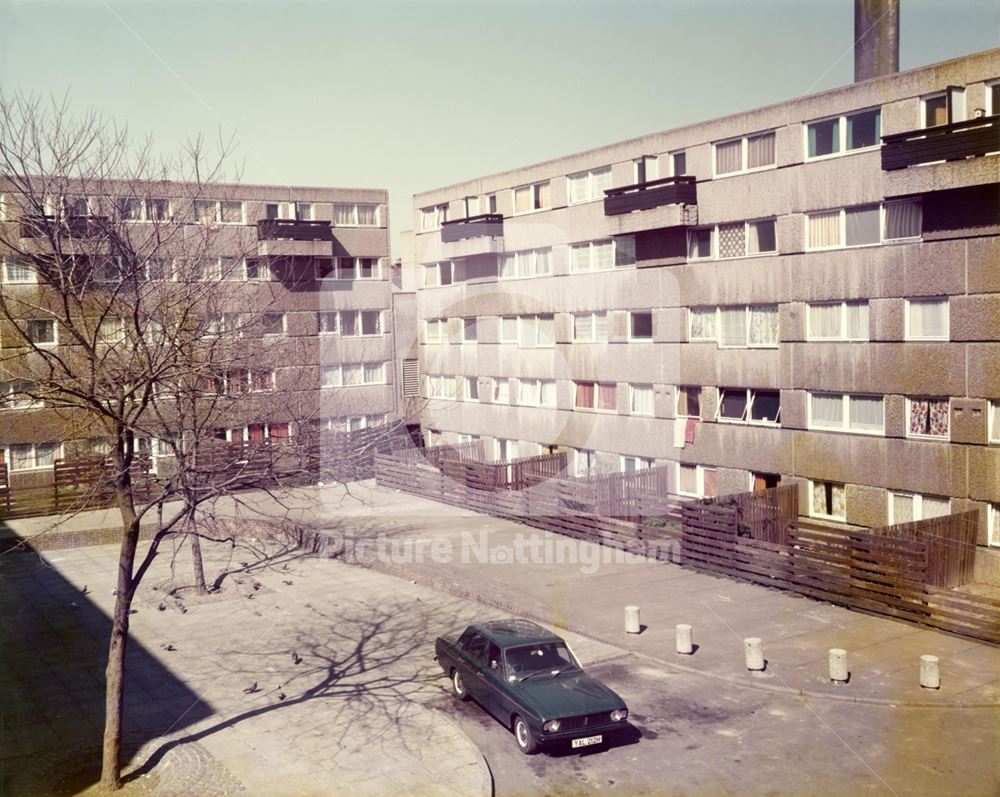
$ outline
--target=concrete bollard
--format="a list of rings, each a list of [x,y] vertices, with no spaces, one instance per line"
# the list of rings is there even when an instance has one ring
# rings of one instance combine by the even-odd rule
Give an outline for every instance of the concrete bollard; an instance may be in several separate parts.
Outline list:
[[[847,683],[849,675],[847,661],[847,650],[834,648],[829,650],[829,677],[832,682],[841,684]]]
[[[744,641],[746,664],[746,668],[751,671],[763,671],[765,668],[762,646],[762,642],[760,638],[746,638]]]
[[[693,653],[692,630],[692,626],[687,624],[678,624],[676,627],[676,653],[689,655]]]
[[[640,607],[631,605],[625,607],[625,629],[626,633],[635,634],[639,634],[641,629],[640,622]]]
[[[920,656],[920,683],[921,687],[931,689],[938,689],[940,686],[939,657],[925,654]]]

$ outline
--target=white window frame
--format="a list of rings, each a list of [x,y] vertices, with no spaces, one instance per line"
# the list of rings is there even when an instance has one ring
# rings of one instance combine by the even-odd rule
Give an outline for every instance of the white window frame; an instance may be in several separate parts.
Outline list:
[[[655,466],[655,458],[645,457],[637,455],[620,455],[620,469],[622,473],[631,472],[638,472],[651,469]],[[627,464],[629,460],[633,461],[633,467],[629,469]]]
[[[317,334],[323,336],[338,335],[340,332],[340,316],[338,311],[330,310],[326,311],[317,311]],[[333,328],[324,330],[324,317],[332,318],[333,322],[332,324]]]
[[[717,238],[717,225],[703,225],[688,229],[686,237],[686,248],[685,257],[688,262],[698,262],[718,259],[717,258],[718,243]],[[710,235],[710,251],[708,255],[704,256],[699,255],[691,256],[692,246],[692,238],[699,232],[703,232],[707,230]]]
[[[4,461],[7,465],[9,474],[22,473],[47,470],[53,467],[52,465],[38,465],[38,446],[52,444],[47,441],[38,443],[16,444],[5,444],[3,447]],[[24,468],[13,468],[14,463],[11,454],[11,449],[16,445],[31,445],[31,466]],[[56,443],[53,453],[53,461],[64,458],[64,443]]]
[[[193,200],[194,204],[200,202],[205,203],[212,202],[215,206],[215,218],[212,223],[219,225],[241,225],[246,224],[246,205],[243,200],[227,199],[216,199],[200,198]],[[224,202],[228,204],[234,204],[238,203],[240,206],[240,221],[223,221],[222,205]],[[196,209],[193,204],[192,208],[195,212],[195,221],[201,223]]]
[[[519,344],[520,340],[519,333],[519,316],[513,315],[515,316],[499,316],[500,328],[500,343],[508,343]],[[509,321],[513,321],[514,337],[505,336],[505,320]]]
[[[271,270],[270,265],[266,260],[250,260],[243,257],[243,280],[249,282],[268,282],[273,280],[273,274]],[[257,276],[251,277],[249,272],[251,262],[257,267]]]
[[[569,245],[570,251],[570,273],[577,274],[610,271],[619,268],[624,268],[635,265],[636,260],[618,265],[619,243],[620,238],[630,238],[634,240],[634,236],[621,236],[617,238],[606,238],[575,242]],[[611,242],[611,250],[610,265],[598,268],[595,264],[594,248],[603,244]],[[579,249],[588,246],[586,268],[573,268],[573,248]],[[635,251],[633,242],[632,251],[634,256]]]
[[[705,466],[699,464],[689,463],[683,463],[678,461],[676,464],[676,486],[677,494],[683,496],[700,498],[704,497],[704,482]],[[687,492],[681,489],[681,472],[682,468],[694,468],[696,476],[696,488],[695,492]]]
[[[987,542],[990,547],[996,547],[1000,546],[1000,503],[996,502],[991,502],[988,506],[988,538]]]
[[[687,169],[686,149],[678,149],[667,153],[669,165],[668,167],[669,175],[667,176],[674,177],[683,176]],[[685,165],[685,169],[678,173],[676,169],[676,158],[679,154],[684,157]]]
[[[425,207],[420,209],[421,232],[439,230],[447,220],[449,205],[446,203]]]
[[[870,300],[859,300],[822,301],[807,303],[805,337],[806,341],[829,342],[870,342],[870,315],[869,316],[869,330],[864,337],[848,337],[846,332],[848,328],[847,309],[849,305],[863,304],[869,307],[870,314]],[[840,335],[826,337],[811,334],[812,320],[811,316],[815,307],[838,305],[840,309]]]
[[[47,318],[41,317],[39,318],[29,318],[25,319],[26,325],[24,331],[24,335],[29,341],[31,345],[41,348],[56,347],[59,343],[59,325],[57,320],[53,318]],[[52,341],[38,342],[30,340],[27,324],[37,321],[44,321],[52,324],[53,332]]]
[[[580,171],[566,176],[566,191],[567,205],[577,205],[604,199],[603,189],[600,196],[594,196],[595,188],[595,175],[607,172],[611,178],[609,181],[609,188],[613,186],[613,174],[611,165]],[[587,175],[587,199],[572,200],[571,195],[571,179],[582,176]]]
[[[905,237],[889,238],[886,235],[886,207],[892,204],[912,203],[915,202],[920,206],[921,220],[921,231],[922,229],[923,209],[922,200],[914,197],[900,199],[890,200],[883,201],[880,206],[880,240],[882,244],[888,244],[900,242],[910,242],[922,240],[922,231],[918,235]]]
[[[632,180],[633,184],[637,185],[653,181],[659,179],[659,156],[655,155],[646,155],[633,159],[633,175]],[[645,179],[640,182],[639,177],[640,166],[645,169]]]
[[[588,312],[577,312],[571,314],[573,342],[590,343],[608,343],[607,311],[590,311]],[[577,335],[577,329],[576,322],[578,317],[590,317],[591,333],[590,337],[582,337]],[[599,338],[597,330],[597,318],[604,318],[604,336]]]
[[[688,230],[687,251],[687,260],[695,262],[710,260],[735,260],[749,258],[777,256],[779,254],[777,236],[777,218],[772,216],[766,216],[747,220],[728,222],[712,225],[702,225]],[[750,226],[755,223],[770,221],[775,224],[775,249],[756,252],[749,252]],[[744,227],[744,249],[743,254],[723,257],[721,253],[720,227],[743,223]],[[690,257],[692,233],[705,230],[711,230],[711,254],[704,257]]]
[[[943,496],[924,494],[905,491],[890,490],[888,503],[887,520],[889,525],[894,525],[898,522],[915,522],[927,519],[923,513],[923,501],[925,497],[936,498],[943,498],[948,500],[949,508],[948,514],[951,514],[951,498],[948,496]],[[894,516],[894,500],[896,496],[903,497],[907,497],[913,499],[913,517],[911,521],[897,521]]]
[[[448,342],[447,325],[447,319],[443,318],[424,319],[424,340],[425,344],[439,344]],[[435,330],[434,335],[431,334],[431,330]]]
[[[718,387],[718,392],[715,416],[718,423],[772,427],[781,427],[780,388],[742,388]],[[775,421],[752,419],[753,402],[758,391],[779,393],[779,408]],[[721,416],[721,407],[725,391],[736,392],[745,389],[746,397],[746,405],[744,415],[739,419]]]
[[[462,334],[461,341],[464,344],[478,344],[478,335],[479,317],[474,316],[460,318]],[[475,333],[475,337],[468,337],[468,326],[471,321]]]
[[[338,325],[338,333],[344,338],[372,338],[381,336],[387,334],[385,326],[385,312],[380,310],[371,309],[367,310],[343,310],[339,311]],[[363,331],[363,313],[376,313],[378,316],[378,332],[365,334]],[[347,326],[344,322],[345,318],[349,314],[355,316],[354,321],[354,325],[355,333],[350,335],[343,332]]]
[[[536,213],[552,209],[551,200],[551,190],[552,192],[551,180],[543,180],[517,186],[511,189],[511,216],[517,216],[528,215],[532,213]],[[518,190],[530,189],[532,205],[540,201],[540,188],[544,185],[549,185],[549,204],[541,207],[533,207],[528,210],[522,211],[517,211],[516,195]]]
[[[985,94],[984,107],[983,111],[985,116],[991,116],[1000,114],[1000,107],[995,107],[993,103],[993,93],[992,89],[1000,85],[1000,78],[991,80],[985,82]],[[2,202],[2,197],[0,197],[0,202]]]
[[[694,385],[676,385],[674,391],[674,412],[675,418],[688,419],[690,418],[701,419],[701,404],[702,386]],[[680,398],[682,391],[688,388],[698,390],[698,395],[699,413],[696,415],[685,414],[680,412]]]
[[[711,161],[713,179],[721,179],[732,176],[763,171],[777,168],[777,129],[767,129],[745,135],[712,142]],[[775,163],[748,169],[748,138],[757,138],[770,133],[775,136]],[[716,170],[717,165],[716,148],[736,141],[741,141],[741,169],[720,174]]]
[[[655,414],[655,394],[653,384],[633,384],[629,383],[629,409],[630,415],[645,417],[653,417]],[[636,395],[639,390],[648,390],[649,396],[649,412],[644,412],[636,410]]]
[[[594,475],[598,465],[598,451],[589,449],[574,449],[574,456],[573,469],[575,477],[584,477]]]
[[[951,439],[951,397],[941,396],[915,396],[917,397],[906,396],[906,437],[910,439],[934,441],[939,442],[949,442]],[[942,400],[947,398],[948,404],[948,433],[945,435],[936,435],[911,433],[910,428],[912,401],[919,401]]]
[[[266,327],[262,332],[263,336],[272,338],[282,336],[287,334],[287,313],[282,312],[280,313],[275,312],[271,313],[264,313],[260,319],[263,326],[265,316],[281,315],[281,332],[270,332],[266,331]]]
[[[988,400],[987,406],[988,414],[988,435],[987,439],[989,444],[1000,444],[1000,424],[994,422],[994,416],[1000,412],[1000,399]]]
[[[655,316],[653,310],[642,310],[638,311],[628,311],[628,341],[634,343],[653,343],[655,335]],[[637,315],[648,315],[650,319],[650,335],[647,337],[637,337],[633,336],[634,317]]]
[[[460,400],[477,403],[481,401],[479,386],[479,376],[465,376],[460,378],[461,382],[459,383],[460,395]]]
[[[808,506],[809,516],[824,519],[845,522],[847,514],[847,483],[825,480],[818,480],[808,479]],[[839,516],[822,513],[816,510],[814,503],[814,484],[829,484],[842,486],[844,490],[844,516]]]
[[[337,228],[377,228],[382,226],[382,204],[374,202],[333,202],[332,214],[333,222],[333,226]],[[361,205],[371,206],[375,208],[375,212],[374,216],[375,220],[373,224],[361,224],[359,221],[360,216],[358,208]],[[343,207],[352,207],[353,222],[347,223],[336,222],[338,206]],[[311,205],[314,203],[296,203],[296,216],[298,219],[298,205],[303,204],[307,204]]]
[[[920,96],[919,122],[918,129],[927,129],[932,130],[945,125],[936,125],[930,128],[926,124],[926,106],[928,100],[944,98],[947,112],[949,100],[947,90],[943,90]],[[947,125],[948,121],[944,123]]]
[[[719,349],[777,349],[780,345],[780,310],[778,305],[764,304],[760,305],[727,305],[716,307],[716,334],[714,341]],[[750,343],[751,311],[774,307],[779,321],[779,326],[777,338],[773,343]],[[721,318],[723,310],[740,310],[744,311],[745,321],[743,344],[722,344]],[[696,341],[700,342],[714,340],[709,338],[697,338]],[[690,339],[690,312],[689,315],[689,341]]]
[[[855,393],[851,394],[826,391],[807,391],[807,429],[828,432],[838,432],[879,437],[885,435],[885,401],[883,396]],[[882,425],[880,430],[860,429],[851,427],[850,407],[852,398],[882,398]],[[818,395],[830,397],[839,397],[842,401],[841,422],[838,426],[818,424],[814,421],[812,409],[812,400],[814,395]]]
[[[573,411],[593,412],[603,414],[618,414],[619,410],[619,405],[618,384],[615,382],[582,379],[584,380],[573,380]],[[576,404],[577,386],[582,383],[585,384],[592,384],[594,388],[593,405],[589,407],[582,407]],[[600,400],[600,389],[602,385],[615,387],[615,407],[611,409],[599,408]]]
[[[511,377],[493,377],[492,399],[492,403],[500,405],[511,405]],[[500,390],[501,385],[505,386],[505,391]],[[500,392],[505,392],[505,397],[501,397]]]
[[[38,385],[30,380],[22,379],[15,379],[0,383],[0,398],[4,399],[0,403],[0,410],[26,410],[44,407],[45,401],[22,396],[15,404],[6,398],[14,393],[29,390],[37,391]]]
[[[904,341],[950,341],[950,298],[946,296],[933,296],[931,297],[921,297],[905,298],[904,303]],[[924,304],[942,301],[944,305],[944,334],[936,336],[916,336],[911,329],[910,311],[913,304]]]
[[[553,272],[553,247],[539,247],[537,248],[505,253],[500,255],[501,259],[507,257],[514,258],[514,274],[503,274],[498,270],[497,279],[502,280],[524,279],[538,277],[551,276]],[[544,253],[548,264],[548,271],[538,271],[538,261],[540,253]],[[499,260],[497,269],[500,269]]]
[[[879,129],[881,133],[881,116],[882,106],[878,105],[855,110],[844,114],[822,117],[803,123],[803,153],[804,161],[809,162],[820,161],[857,153],[878,150],[881,146],[881,139],[871,146],[847,149],[847,122],[848,118],[873,111],[878,110],[880,118]],[[838,120],[838,150],[825,155],[809,156],[809,126],[834,120]]]
[[[517,342],[518,348],[526,349],[545,348],[553,348],[555,345],[555,314],[539,314],[521,315],[517,316],[518,322],[518,335]],[[553,338],[551,343],[539,343],[539,333],[542,318],[551,318],[553,327]],[[528,323],[533,323],[535,328],[534,344],[528,345],[522,344],[523,336],[521,330],[523,325]]]
[[[688,308],[688,327],[687,331],[688,335],[688,342],[713,342],[718,344],[719,334],[719,307],[697,306]],[[715,331],[713,337],[694,337],[692,332],[693,324],[694,311],[700,311],[711,312],[714,316]]]

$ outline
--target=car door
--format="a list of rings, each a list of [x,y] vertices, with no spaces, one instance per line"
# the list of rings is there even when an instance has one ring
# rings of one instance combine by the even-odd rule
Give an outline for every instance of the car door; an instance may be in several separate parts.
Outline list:
[[[478,675],[482,685],[483,697],[481,701],[484,706],[490,713],[499,718],[506,717],[503,697],[505,689],[504,676],[505,669],[500,647],[494,642],[490,641]]]
[[[485,705],[487,688],[482,677],[483,660],[487,647],[487,639],[479,633],[473,633],[460,641],[460,655],[458,663],[463,672],[463,680],[470,695],[480,704]]]

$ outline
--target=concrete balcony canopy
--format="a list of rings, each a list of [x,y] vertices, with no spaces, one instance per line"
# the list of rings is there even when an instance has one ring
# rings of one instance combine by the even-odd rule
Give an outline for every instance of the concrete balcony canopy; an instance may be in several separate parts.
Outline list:
[[[953,161],[1000,152],[1000,116],[989,116],[942,125],[932,128],[922,129],[882,137],[882,170],[889,171],[941,161]]]

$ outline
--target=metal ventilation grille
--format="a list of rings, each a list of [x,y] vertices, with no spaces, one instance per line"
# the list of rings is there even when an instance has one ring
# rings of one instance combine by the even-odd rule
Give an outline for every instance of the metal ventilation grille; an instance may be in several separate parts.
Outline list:
[[[417,358],[402,359],[402,394],[404,397],[419,396],[419,366]]]

